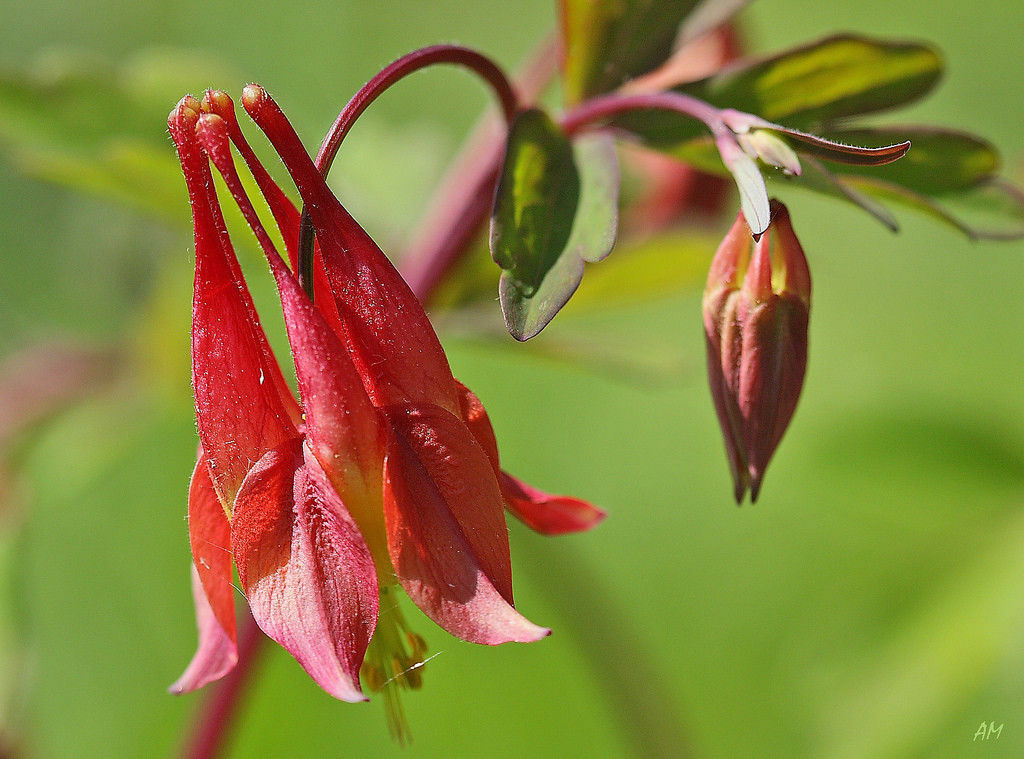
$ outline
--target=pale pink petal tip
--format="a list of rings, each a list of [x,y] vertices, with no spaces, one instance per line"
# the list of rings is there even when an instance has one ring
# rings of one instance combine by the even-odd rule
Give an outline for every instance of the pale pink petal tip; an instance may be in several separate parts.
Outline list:
[[[236,643],[217,620],[204,591],[194,564],[191,571],[193,596],[195,603],[199,642],[198,649],[183,675],[168,689],[170,693],[179,694],[193,691],[224,676],[235,667],[238,657]]]

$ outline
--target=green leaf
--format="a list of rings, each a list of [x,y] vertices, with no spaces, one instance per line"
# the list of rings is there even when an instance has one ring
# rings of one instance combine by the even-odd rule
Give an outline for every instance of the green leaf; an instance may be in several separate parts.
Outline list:
[[[935,199],[906,187],[875,178],[850,176],[839,179],[842,183],[869,195],[910,207],[947,224],[960,231],[971,239],[1012,240],[1024,237],[1024,195],[1018,188],[995,178],[987,179],[971,187]]]
[[[822,124],[846,117],[879,111],[904,105],[926,94],[939,79],[944,64],[935,49],[916,43],[886,41],[850,35],[832,37],[757,61],[738,64],[697,82],[681,85],[676,91],[696,97],[717,107],[739,110],[794,129],[815,131]],[[702,124],[678,114],[643,109],[617,118],[613,124],[638,135],[654,148],[672,148],[703,133]]]
[[[680,90],[719,106],[745,111],[793,128],[804,128],[850,116],[890,109],[913,101],[930,91],[941,75],[943,64],[940,55],[933,48],[916,43],[885,41],[850,35],[832,37],[764,59],[715,74],[703,80],[682,86]]]
[[[881,166],[834,164],[826,168],[816,156],[834,157],[834,151],[818,149],[806,142],[796,143],[803,169],[801,176],[787,176],[778,171],[766,171],[764,176],[778,185],[795,186],[839,198],[860,207],[893,231],[898,231],[898,222],[880,201],[894,202],[914,209],[957,229],[972,239],[1016,239],[1024,236],[1024,192],[992,175],[1000,162],[995,151],[985,140],[964,133],[940,128],[887,126],[833,131],[829,137],[843,142],[850,141],[886,142],[902,135],[910,135],[911,148],[901,160]],[[678,146],[671,153],[702,170],[724,176],[727,172],[713,140],[702,136]],[[915,163],[904,166],[920,147]]]
[[[593,133],[575,138],[572,143],[575,161],[580,174],[580,199],[566,251],[577,255],[585,262],[596,263],[605,259],[611,251],[615,241],[618,217],[618,193],[620,177],[614,139],[607,134]]]
[[[511,127],[491,221],[491,249],[493,258],[528,297],[536,291],[568,241],[579,199],[580,183],[570,141],[542,110],[532,109],[520,114]]]
[[[565,53],[564,72],[565,97],[569,104],[577,103],[591,96],[614,90],[629,79],[654,69],[669,57],[682,21],[697,4],[699,0],[561,0],[563,44]]]
[[[605,258],[613,245],[617,219],[618,170],[612,139],[606,135],[590,134],[571,142],[542,111],[533,110],[522,113],[513,125],[495,203],[491,227],[491,255],[504,270],[498,287],[507,329],[516,339],[525,340],[538,334],[570,298],[583,276],[584,261],[595,262]]]

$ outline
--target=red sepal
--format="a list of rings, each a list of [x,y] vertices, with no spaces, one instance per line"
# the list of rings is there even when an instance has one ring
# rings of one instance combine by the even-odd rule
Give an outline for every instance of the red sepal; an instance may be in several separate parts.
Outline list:
[[[435,405],[384,409],[394,432],[389,436],[385,464],[384,507],[390,557],[403,587],[419,608],[445,630],[467,641],[492,645],[510,641],[531,642],[550,633],[521,616],[512,605],[512,588],[507,531],[502,512],[502,499],[489,459],[461,420]]]
[[[421,304],[383,252],[341,205],[316,169],[290,124],[270,95],[254,84],[244,90],[241,103],[274,145],[295,182],[312,219],[331,286],[353,358],[375,406],[428,402],[458,414],[458,399],[447,358]]]
[[[215,196],[209,167],[195,139],[196,112],[186,99],[170,114],[169,129],[177,147],[192,204],[195,233],[196,268],[194,289],[192,335],[192,371],[199,433],[218,495],[229,510],[235,495],[251,464],[268,450],[295,435],[295,423],[301,416],[264,335],[229,241]]]
[[[192,589],[195,604],[199,642],[197,651],[185,672],[169,689],[173,694],[192,691],[227,674],[237,663],[236,627],[230,534],[230,526],[212,484],[205,457],[200,454],[190,484],[188,509],[189,533],[193,561],[192,572]]]

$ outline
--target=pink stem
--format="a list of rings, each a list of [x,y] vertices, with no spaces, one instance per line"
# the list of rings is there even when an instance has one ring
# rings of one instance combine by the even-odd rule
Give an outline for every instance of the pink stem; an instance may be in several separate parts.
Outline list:
[[[729,130],[723,119],[721,110],[699,99],[680,93],[668,91],[648,94],[613,94],[594,97],[567,113],[561,120],[561,126],[566,133],[571,135],[592,124],[620,114],[643,109],[652,109],[674,112],[691,117],[703,122],[716,136]]]
[[[476,72],[492,86],[501,103],[506,120],[511,122],[517,110],[517,97],[514,89],[500,68],[487,57],[471,49],[455,45],[437,45],[423,48],[404,55],[383,69],[356,93],[345,106],[328,132],[315,159],[315,164],[321,172],[326,171],[332,163],[343,140],[353,124],[372,102],[391,86],[409,74],[431,65],[441,63],[464,66]]]

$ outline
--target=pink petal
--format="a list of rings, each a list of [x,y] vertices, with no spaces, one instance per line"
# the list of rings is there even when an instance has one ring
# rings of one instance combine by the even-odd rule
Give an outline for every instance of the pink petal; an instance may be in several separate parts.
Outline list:
[[[237,661],[236,627],[229,523],[213,487],[205,457],[200,455],[192,476],[189,494],[189,532],[193,558],[192,585],[199,635],[198,649],[186,672],[170,689],[176,693],[191,691],[221,677],[232,669]]]
[[[231,530],[237,568],[254,617],[262,630],[289,651],[310,675],[328,694],[346,701],[366,701],[359,687],[359,670],[377,622],[378,590],[374,562],[358,529],[313,454],[296,439],[266,454],[253,468],[239,492]]]
[[[605,518],[606,513],[585,501],[569,497],[549,495],[504,472],[500,468],[498,448],[492,425],[481,400],[468,388],[456,379],[459,394],[462,417],[473,436],[486,453],[498,478],[506,509],[532,529],[542,534],[553,535],[584,531],[593,528]]]
[[[320,248],[350,348],[367,390],[377,406],[407,403],[431,403],[458,413],[458,399],[447,358],[419,301],[381,250],[340,204],[327,186],[276,103],[258,85],[247,86],[241,102],[278,151],[311,214]]]
[[[513,607],[508,540],[502,510],[502,498],[489,460],[462,421],[443,409],[433,406],[387,408],[394,434],[389,440],[385,468],[384,506],[390,556],[403,587],[420,609],[447,631],[467,641],[492,645],[510,641],[530,642],[550,633],[521,616]]]
[[[178,680],[168,688],[169,692],[176,694],[190,692],[221,678],[234,668],[238,659],[237,646],[233,635],[229,636],[212,610],[194,565],[191,570],[193,596],[195,604],[199,644],[196,652],[186,670]]]

